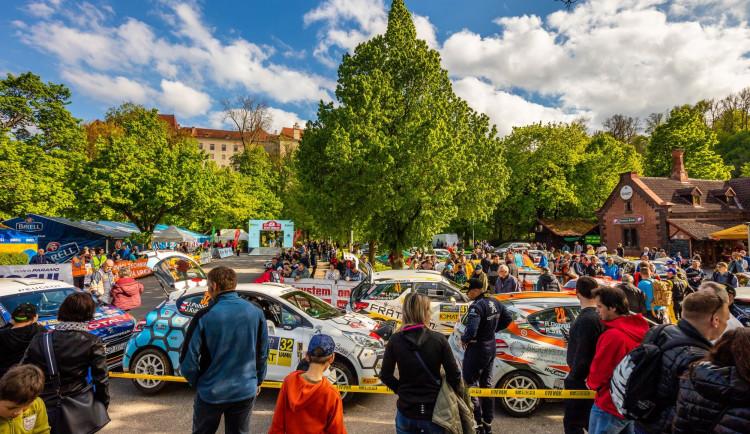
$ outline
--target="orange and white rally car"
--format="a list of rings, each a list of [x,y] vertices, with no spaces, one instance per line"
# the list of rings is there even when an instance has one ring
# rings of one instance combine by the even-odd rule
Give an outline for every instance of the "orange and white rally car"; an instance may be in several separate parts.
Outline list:
[[[580,312],[580,303],[575,295],[559,292],[518,292],[498,295],[494,295],[511,311],[513,321],[507,328],[496,334],[496,358],[494,364],[493,378],[496,382],[494,387],[500,389],[542,389],[563,388],[563,380],[569,371],[566,361],[567,337],[571,324]],[[496,398],[497,401],[505,412],[514,417],[527,417],[536,411],[542,403],[541,398]],[[464,354],[460,340],[465,328],[466,315],[463,315],[455,327],[449,341],[455,357],[461,364]]]

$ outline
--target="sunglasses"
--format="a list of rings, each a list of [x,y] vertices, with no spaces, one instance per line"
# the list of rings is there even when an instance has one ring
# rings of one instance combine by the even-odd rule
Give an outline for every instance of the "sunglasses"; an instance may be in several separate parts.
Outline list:
[[[713,318],[719,310],[723,307],[724,303],[723,299],[718,295],[715,294],[718,300],[719,300],[719,304],[712,314],[711,318]]]

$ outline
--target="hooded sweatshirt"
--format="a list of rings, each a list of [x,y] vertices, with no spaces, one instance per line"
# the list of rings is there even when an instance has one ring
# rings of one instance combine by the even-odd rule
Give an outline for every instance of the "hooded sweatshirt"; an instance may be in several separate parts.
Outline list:
[[[610,390],[610,380],[617,364],[634,348],[640,344],[649,328],[648,322],[640,314],[629,316],[623,316],[610,321],[602,321],[606,329],[598,339],[596,351],[586,383],[589,388],[596,391],[595,405],[600,409],[620,418],[624,418],[616,409],[612,400]]]
[[[303,371],[295,371],[284,379],[277,401],[269,434],[300,433],[329,433],[333,434],[346,433],[344,426],[342,402],[339,392],[324,378],[319,382],[314,384],[307,381],[302,377]]]
[[[11,367],[21,362],[25,352],[34,336],[39,333],[47,332],[45,328],[37,323],[33,323],[25,326],[13,328],[11,324],[7,324],[0,329],[0,359],[0,377],[6,373]]]

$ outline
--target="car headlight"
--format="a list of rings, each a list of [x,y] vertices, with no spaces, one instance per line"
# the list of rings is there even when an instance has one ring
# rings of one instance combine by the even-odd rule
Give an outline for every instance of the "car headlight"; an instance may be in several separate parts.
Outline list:
[[[383,348],[383,344],[380,339],[376,339],[370,336],[360,333],[343,331],[342,334],[352,340],[355,344],[366,347],[373,348]]]

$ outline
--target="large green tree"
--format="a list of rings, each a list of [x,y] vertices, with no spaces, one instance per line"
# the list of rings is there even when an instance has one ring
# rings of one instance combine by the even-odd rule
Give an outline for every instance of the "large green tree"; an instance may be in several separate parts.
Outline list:
[[[505,171],[501,166],[502,159],[500,141],[486,116],[476,113],[453,93],[447,72],[440,67],[440,55],[417,38],[413,21],[402,0],[393,0],[386,32],[358,46],[353,55],[345,54],[338,71],[337,105],[320,103],[317,120],[308,124],[295,159],[301,189],[304,195],[299,200],[317,220],[337,233],[353,228],[373,245],[377,240],[400,259],[401,249],[428,239],[458,215],[486,217],[505,191]],[[479,187],[485,194],[476,194]]]
[[[644,162],[646,176],[667,177],[672,173],[672,162],[671,151],[678,149],[685,149],[684,161],[686,170],[691,178],[724,180],[730,178],[732,167],[726,165],[716,150],[717,140],[716,133],[707,126],[702,112],[699,108],[686,105],[672,110],[667,121],[656,126],[651,136]]]

